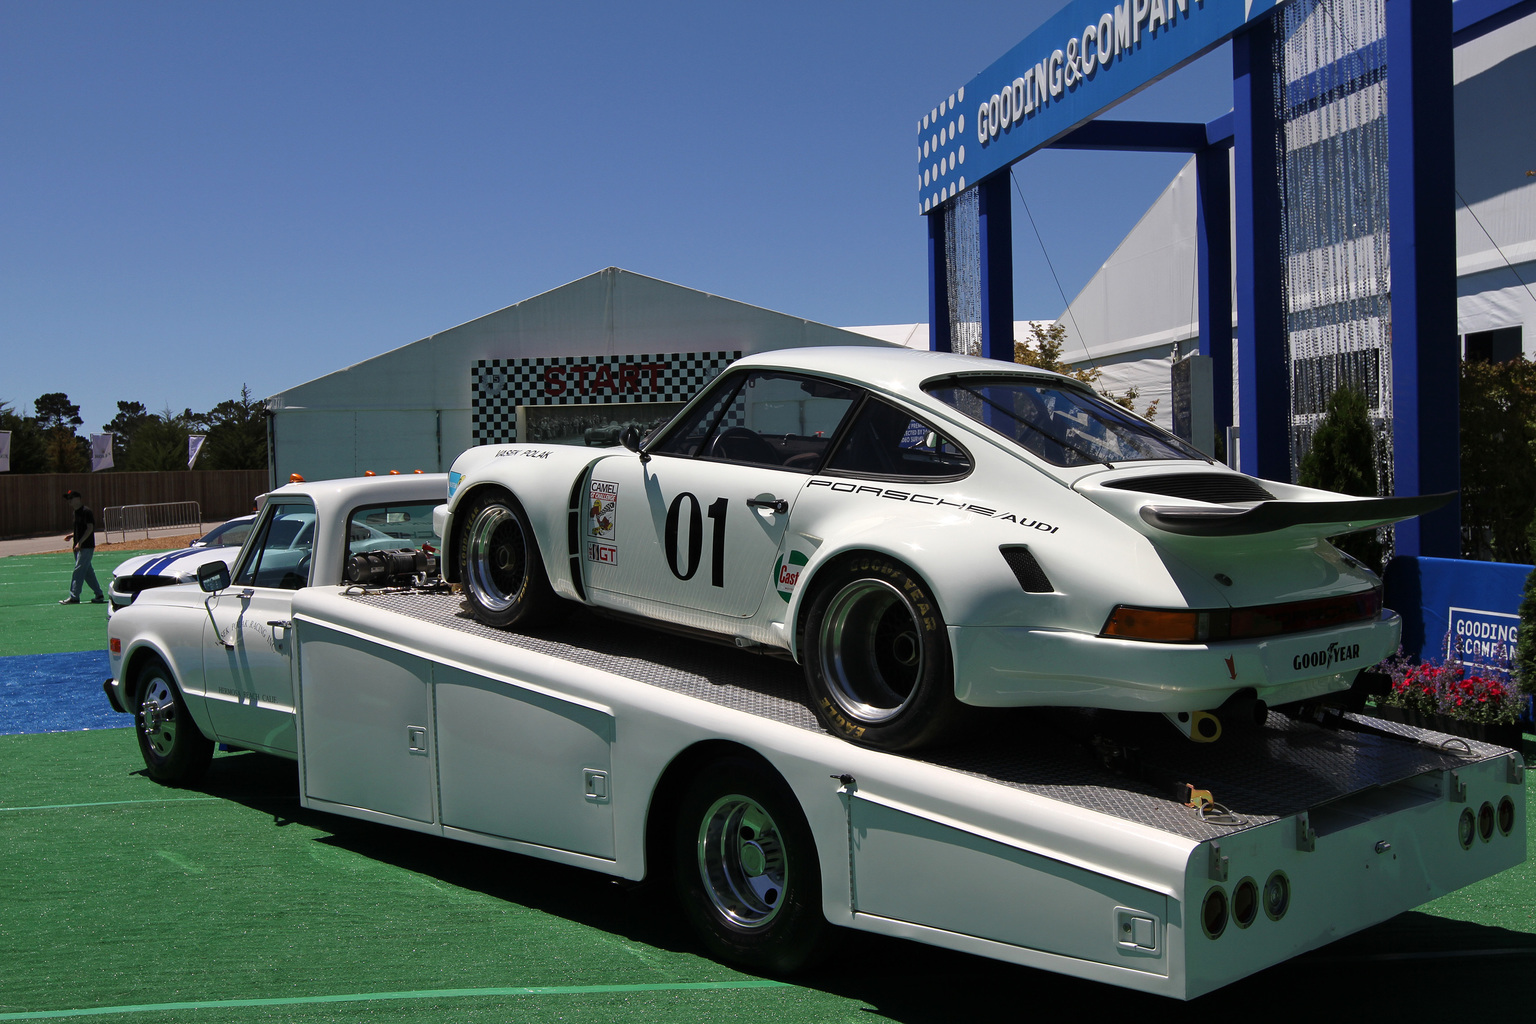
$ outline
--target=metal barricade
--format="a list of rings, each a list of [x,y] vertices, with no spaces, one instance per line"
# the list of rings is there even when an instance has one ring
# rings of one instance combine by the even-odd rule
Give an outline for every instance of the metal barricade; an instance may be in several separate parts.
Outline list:
[[[151,504],[106,507],[102,511],[101,529],[106,543],[112,543],[112,533],[122,533],[120,540],[127,540],[129,534],[141,534],[148,540],[155,531],[185,531],[188,527],[199,529],[202,521],[200,503],[195,501],[182,501]]]

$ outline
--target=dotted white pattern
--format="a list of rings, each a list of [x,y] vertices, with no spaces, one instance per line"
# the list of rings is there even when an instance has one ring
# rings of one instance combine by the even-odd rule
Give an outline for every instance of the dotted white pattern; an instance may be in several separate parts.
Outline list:
[[[957,143],[957,137],[964,137],[966,118],[956,108],[964,102],[965,92],[962,88],[946,98],[918,123],[920,172],[919,176],[920,212],[927,213],[965,189],[965,178],[955,172],[965,161],[964,145]]]
[[[643,354],[478,360],[471,368],[471,435],[474,445],[516,442],[516,413],[518,406],[538,406],[595,404],[675,403],[687,401],[743,352],[720,351],[700,353]]]

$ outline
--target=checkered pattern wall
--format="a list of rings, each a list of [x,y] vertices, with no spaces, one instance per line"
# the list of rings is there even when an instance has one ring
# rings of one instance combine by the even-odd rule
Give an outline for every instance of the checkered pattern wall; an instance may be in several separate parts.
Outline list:
[[[471,437],[475,445],[509,443],[516,440],[516,415],[518,406],[684,402],[743,353],[721,351],[700,353],[478,360],[471,369]]]

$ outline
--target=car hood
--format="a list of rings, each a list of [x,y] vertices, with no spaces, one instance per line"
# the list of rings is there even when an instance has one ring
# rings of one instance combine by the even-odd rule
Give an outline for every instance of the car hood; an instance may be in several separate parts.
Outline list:
[[[207,547],[187,548],[165,553],[137,556],[127,559],[114,568],[112,577],[161,575],[179,578],[194,578],[197,567],[211,560],[220,560],[231,566],[242,548],[234,547]]]

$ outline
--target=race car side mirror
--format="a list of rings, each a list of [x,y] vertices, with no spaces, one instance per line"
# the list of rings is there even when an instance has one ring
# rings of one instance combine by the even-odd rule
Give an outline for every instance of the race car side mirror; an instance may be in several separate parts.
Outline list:
[[[199,566],[196,572],[198,584],[201,590],[206,593],[216,593],[229,587],[231,582],[228,564],[221,561],[213,560]]]
[[[640,449],[641,435],[639,429],[631,424],[622,431],[619,438],[620,442],[626,449],[640,454],[642,462],[649,461],[649,456]]]

